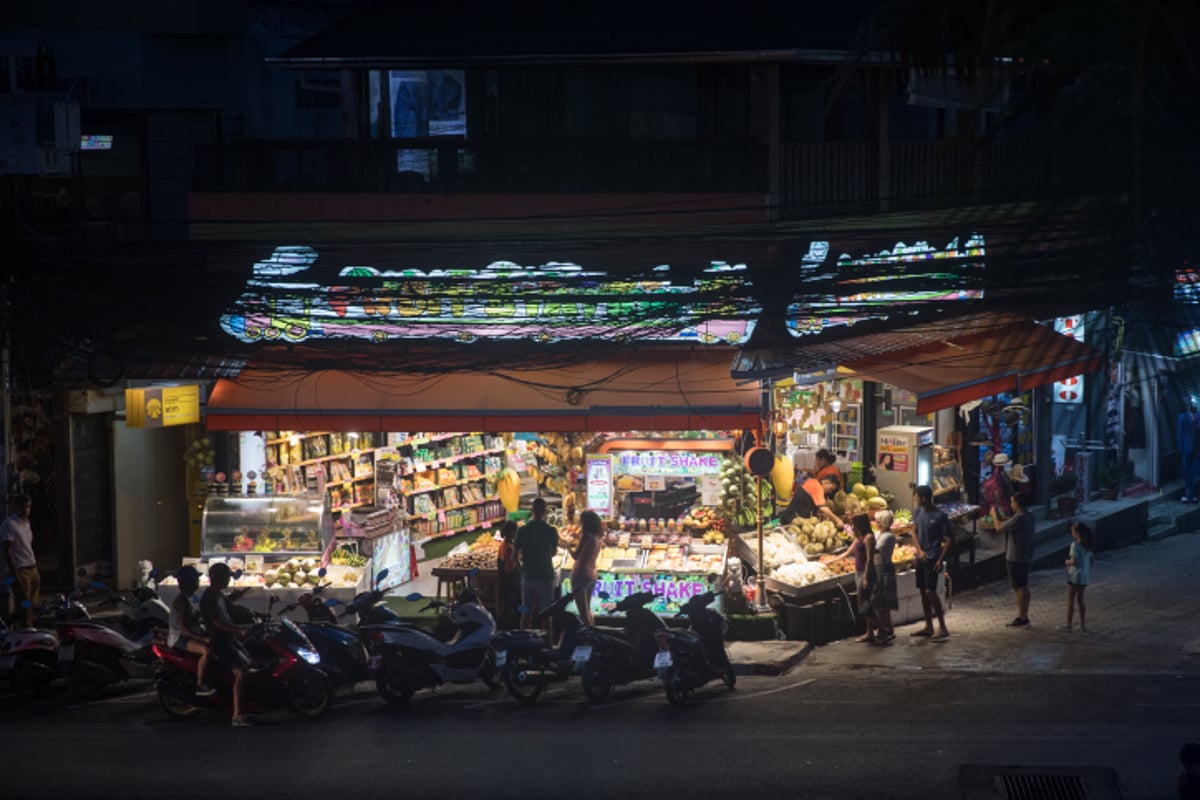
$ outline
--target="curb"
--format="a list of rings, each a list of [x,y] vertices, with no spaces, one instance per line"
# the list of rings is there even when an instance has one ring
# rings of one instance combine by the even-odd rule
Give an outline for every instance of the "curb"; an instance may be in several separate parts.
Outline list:
[[[767,676],[776,677],[784,674],[799,664],[810,655],[814,648],[811,643],[804,642],[802,648],[785,659],[768,662],[735,662],[733,666],[735,674],[739,676]]]

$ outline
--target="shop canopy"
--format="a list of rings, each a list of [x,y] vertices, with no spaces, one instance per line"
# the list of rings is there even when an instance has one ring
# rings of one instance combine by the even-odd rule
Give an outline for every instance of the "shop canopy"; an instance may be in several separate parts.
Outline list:
[[[211,393],[205,414],[209,430],[438,431],[563,431],[757,429],[761,421],[759,382],[737,383],[730,376],[731,352],[724,349],[604,356],[570,366],[530,369],[515,368],[430,375],[392,372],[296,371],[249,367],[236,378],[220,379]]]
[[[959,335],[944,335],[936,339],[879,354],[853,356],[840,361],[840,370],[861,378],[885,383],[914,392],[918,396],[917,413],[924,414],[1005,392],[1024,391],[1102,369],[1104,365],[1104,354],[1090,346],[1031,321],[1010,321],[1003,324],[993,324],[970,333],[970,325],[963,325]]]

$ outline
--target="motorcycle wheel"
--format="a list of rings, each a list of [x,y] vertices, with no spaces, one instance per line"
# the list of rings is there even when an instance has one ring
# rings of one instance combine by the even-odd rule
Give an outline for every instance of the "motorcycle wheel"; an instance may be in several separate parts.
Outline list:
[[[191,701],[189,695],[191,691],[184,688],[177,682],[171,685],[159,685],[156,690],[158,702],[163,711],[170,717],[177,719],[191,719],[198,715],[202,709]]]
[[[495,664],[495,653],[489,649],[484,656],[484,661],[480,669],[479,676],[484,683],[491,689],[498,689],[501,685],[501,677],[498,673]]]
[[[386,702],[393,705],[399,705],[407,703],[415,692],[413,687],[403,682],[403,673],[393,664],[386,662],[377,673],[376,684],[377,691]]]
[[[694,690],[685,684],[682,676],[676,667],[669,667],[663,679],[664,687],[667,699],[672,706],[679,707],[686,705],[688,699]]]
[[[721,679],[725,686],[732,690],[736,684],[736,675],[732,667],[728,665],[722,673]]]
[[[585,667],[581,677],[582,688],[585,695],[591,701],[597,703],[603,702],[609,695],[613,687],[613,682],[607,678],[601,675],[597,667],[589,662]]]
[[[286,697],[289,707],[298,714],[312,720],[318,719],[325,715],[332,705],[334,697],[333,689],[328,679],[323,675],[312,673],[288,682]]]
[[[28,659],[21,659],[13,673],[12,684],[17,696],[26,699],[37,699],[43,697],[49,693],[52,678],[48,668],[44,668],[40,665]]]
[[[527,656],[520,656],[506,664],[504,671],[504,680],[510,695],[522,703],[527,704],[532,704],[538,699],[544,687],[542,682],[530,684],[520,682],[517,676],[524,669],[530,668],[535,666],[532,660]]]

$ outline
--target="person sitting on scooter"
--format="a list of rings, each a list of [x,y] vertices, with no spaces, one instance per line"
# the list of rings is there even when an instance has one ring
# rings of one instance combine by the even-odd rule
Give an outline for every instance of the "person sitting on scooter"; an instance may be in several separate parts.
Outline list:
[[[169,618],[168,638],[168,646],[197,654],[199,658],[197,669],[197,686],[195,692],[196,696],[206,696],[214,694],[216,690],[206,685],[204,679],[209,651],[210,638],[203,634],[199,615],[190,600],[199,587],[199,571],[194,567],[189,565],[183,567],[177,574],[179,593],[172,602]]]
[[[231,672],[234,678],[232,696],[233,710],[232,725],[236,727],[250,726],[252,722],[241,711],[243,680],[250,661],[247,653],[237,639],[253,626],[235,624],[229,609],[228,600],[221,592],[229,585],[232,575],[229,565],[217,562],[209,567],[210,585],[201,598],[201,612],[207,627],[211,634],[211,652],[218,663]]]

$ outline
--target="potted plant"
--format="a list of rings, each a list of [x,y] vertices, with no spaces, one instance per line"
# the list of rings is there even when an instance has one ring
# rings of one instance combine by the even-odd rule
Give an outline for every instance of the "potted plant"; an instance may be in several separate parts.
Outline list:
[[[1113,500],[1117,498],[1122,472],[1121,465],[1115,461],[1110,461],[1097,475],[1097,481],[1100,488],[1100,499]]]
[[[1052,478],[1051,487],[1052,494],[1056,497],[1057,506],[1060,518],[1071,516],[1076,512],[1077,502],[1074,494],[1078,476],[1072,471],[1065,471],[1056,475]]]

